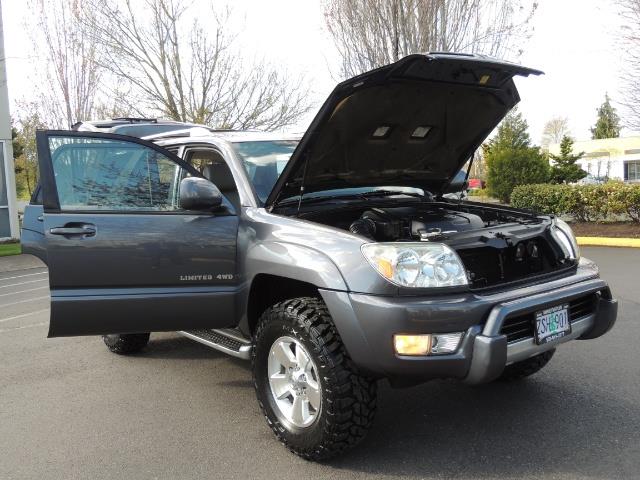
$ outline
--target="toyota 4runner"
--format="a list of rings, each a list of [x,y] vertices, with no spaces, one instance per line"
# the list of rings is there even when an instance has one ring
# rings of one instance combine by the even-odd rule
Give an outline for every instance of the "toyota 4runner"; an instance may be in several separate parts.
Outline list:
[[[398,387],[440,378],[454,378],[470,384],[522,378],[542,369],[560,345],[573,339],[593,339],[606,333],[616,321],[617,304],[594,263],[582,257],[569,226],[558,218],[502,206],[468,202],[451,193],[464,189],[463,166],[519,98],[512,77],[542,73],[517,65],[472,55],[432,54],[412,56],[338,84],[302,137],[250,132],[219,132],[200,126],[171,127],[145,139],[100,131],[99,122],[75,131],[41,131],[36,134],[42,182],[24,216],[23,248],[48,264],[51,294],[50,336],[102,335],[109,350],[125,355],[143,349],[153,331],[173,331],[236,357],[251,360],[256,393],[262,411],[278,439],[297,455],[316,461],[339,453],[363,439],[372,422],[376,406],[376,381],[385,378]]]

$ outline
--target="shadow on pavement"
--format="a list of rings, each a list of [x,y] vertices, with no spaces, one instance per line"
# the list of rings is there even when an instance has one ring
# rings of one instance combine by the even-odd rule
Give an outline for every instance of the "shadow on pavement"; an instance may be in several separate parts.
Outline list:
[[[549,371],[517,383],[496,383],[480,387],[470,387],[454,381],[435,381],[409,389],[392,389],[384,382],[380,382],[378,415],[368,436],[361,445],[344,456],[325,463],[324,467],[336,471],[346,471],[393,476],[488,478],[513,478],[544,475],[586,478],[638,478],[637,461],[640,456],[640,406],[625,398],[618,392],[594,388],[589,385],[575,387],[567,378]],[[246,416],[246,406],[252,404],[254,398],[250,375],[250,363],[227,356],[185,338],[174,337],[153,339],[144,355],[152,358],[229,360],[247,372],[244,378],[218,378],[205,388],[233,387],[242,390],[242,398],[228,405],[228,414]],[[264,421],[258,414],[254,421]]]
[[[566,391],[566,385],[556,383],[542,374],[538,379],[532,378],[516,384],[497,383],[474,388],[451,382],[434,382],[408,390],[381,389],[378,418],[369,436],[361,446],[349,455],[330,463],[334,468],[369,473],[444,477],[463,476],[468,478],[511,477],[540,473],[571,474],[584,478],[636,478],[640,473],[633,464],[640,454],[640,406],[616,397],[615,392],[604,394],[585,389]]]

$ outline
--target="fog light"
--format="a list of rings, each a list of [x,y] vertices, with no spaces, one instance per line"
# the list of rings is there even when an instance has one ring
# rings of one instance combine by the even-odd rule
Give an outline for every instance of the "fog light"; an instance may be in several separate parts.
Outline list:
[[[431,354],[443,354],[452,353],[456,351],[460,343],[463,333],[462,332],[458,333],[438,334],[433,335],[431,350]]]
[[[416,356],[438,355],[454,353],[458,349],[463,333],[457,333],[431,334],[414,335],[398,334],[394,336],[394,344],[395,350],[398,355]]]
[[[431,335],[394,335],[394,345],[396,353],[400,355],[428,355],[431,349]]]

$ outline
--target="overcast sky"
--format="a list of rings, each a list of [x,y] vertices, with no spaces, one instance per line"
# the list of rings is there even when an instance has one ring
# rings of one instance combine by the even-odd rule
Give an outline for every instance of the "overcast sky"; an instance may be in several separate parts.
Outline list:
[[[525,45],[522,57],[514,60],[525,65],[546,71],[544,76],[518,79],[517,83],[522,99],[520,108],[529,123],[532,139],[539,143],[544,122],[555,115],[568,116],[572,135],[579,140],[590,138],[589,128],[595,121],[596,109],[602,102],[607,91],[615,102],[620,97],[618,77],[620,73],[621,55],[616,46],[616,33],[620,25],[612,0],[539,0],[539,7],[533,20],[533,35]],[[304,75],[311,81],[314,102],[318,108],[336,83],[329,70],[336,65],[336,52],[326,30],[319,0],[236,0],[233,4],[236,13],[245,18],[239,37],[247,54],[265,58],[287,70],[292,75]],[[10,99],[13,107],[17,99],[28,99],[36,77],[30,63],[29,14],[25,0],[0,0],[2,3]],[[298,129],[304,129],[312,115]]]

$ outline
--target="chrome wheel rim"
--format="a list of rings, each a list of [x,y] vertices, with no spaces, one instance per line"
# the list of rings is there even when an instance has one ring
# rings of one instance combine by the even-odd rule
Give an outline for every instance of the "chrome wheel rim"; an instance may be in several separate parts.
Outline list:
[[[321,389],[317,367],[304,346],[297,340],[288,336],[283,336],[274,341],[270,350],[268,360],[268,374],[270,389],[274,402],[280,414],[286,421],[299,428],[303,428],[312,424],[319,415],[321,406]]]

